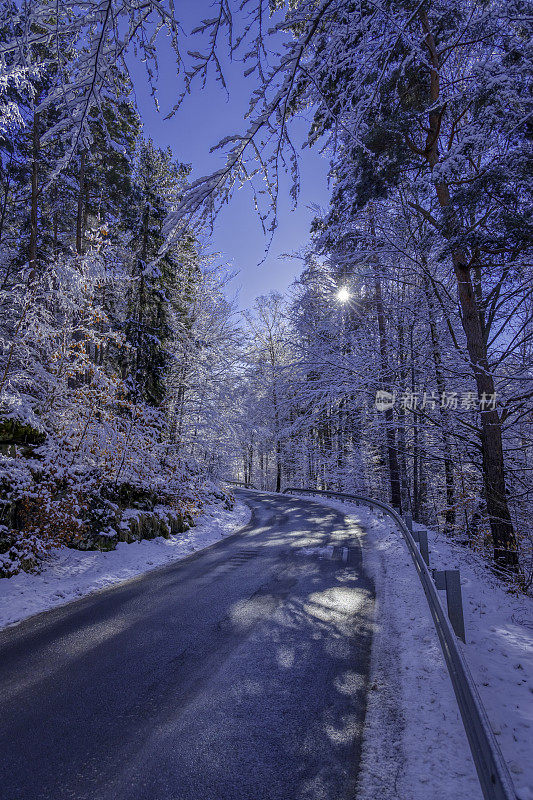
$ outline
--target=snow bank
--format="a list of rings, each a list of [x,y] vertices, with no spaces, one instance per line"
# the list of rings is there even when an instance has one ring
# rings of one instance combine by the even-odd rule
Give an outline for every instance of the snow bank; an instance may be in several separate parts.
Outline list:
[[[427,800],[430,795],[441,800],[481,800],[482,795],[447,669],[424,593],[406,546],[396,527],[386,521],[377,521],[369,511],[356,510],[366,534],[363,538],[364,567],[375,583],[377,603],[366,726],[363,745],[363,757],[358,789],[358,800],[405,800]]]
[[[431,796],[443,800],[478,800],[482,797],[453,690],[424,593],[403,538],[393,521],[380,521],[367,509],[338,501],[313,499],[348,514],[362,529],[364,567],[376,585],[376,615],[362,761],[357,794],[358,800],[427,800]],[[510,595],[475,554],[430,531],[429,536],[432,566],[443,568],[460,568],[464,603],[467,644],[461,646],[510,769],[520,800],[533,800],[533,723],[533,630],[532,603],[529,598]]]
[[[113,584],[121,582],[173,561],[177,561],[235,531],[249,521],[251,513],[249,507],[237,501],[232,512],[224,510],[221,505],[211,505],[198,520],[196,525],[185,532],[167,539],[160,537],[128,544],[123,542],[118,543],[116,550],[106,552],[73,550],[64,548],[52,550],[46,558],[42,571],[38,574],[20,573],[13,577],[0,579],[0,627],[16,623],[32,615],[81,597]]]
[[[441,569],[460,569],[466,629],[466,645],[459,643],[476,683],[492,727],[507,763],[520,800],[533,800],[533,598],[511,593],[493,574],[484,560],[474,552],[448,539],[442,534],[429,530],[430,564]]]

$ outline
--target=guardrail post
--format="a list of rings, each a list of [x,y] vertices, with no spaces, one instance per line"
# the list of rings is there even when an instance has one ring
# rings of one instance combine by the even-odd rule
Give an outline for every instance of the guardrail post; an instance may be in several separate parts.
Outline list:
[[[453,628],[457,636],[464,642],[466,641],[465,637],[465,633],[461,586],[460,581],[460,574],[459,570],[444,570],[448,615]]]
[[[421,555],[425,562],[428,567],[430,562],[429,559],[429,554],[428,539],[427,530],[423,529],[419,529],[417,533],[418,533],[418,541]]]
[[[446,585],[445,572],[442,570],[432,569],[432,575],[435,585],[438,590],[446,590]]]
[[[408,510],[404,515],[404,520],[407,527],[410,532],[414,531],[413,530],[413,522],[411,514]]]

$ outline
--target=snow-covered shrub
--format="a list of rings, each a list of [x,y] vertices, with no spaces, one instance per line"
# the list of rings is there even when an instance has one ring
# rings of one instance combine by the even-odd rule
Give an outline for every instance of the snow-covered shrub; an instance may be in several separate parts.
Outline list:
[[[114,254],[102,241],[83,258],[61,258],[44,270],[36,285],[17,285],[15,304],[0,295],[0,303],[9,311],[2,338],[0,400],[0,444],[4,452],[0,466],[2,488],[1,575],[11,575],[22,569],[34,569],[50,547],[63,546],[112,548],[121,537],[121,520],[125,509],[136,509],[144,514],[140,533],[183,529],[191,524],[202,506],[202,497],[214,492],[204,485],[204,471],[191,456],[184,457],[171,437],[168,409],[152,405],[132,390],[131,379],[121,374],[126,345],[115,313],[126,290],[124,281],[112,267]]]

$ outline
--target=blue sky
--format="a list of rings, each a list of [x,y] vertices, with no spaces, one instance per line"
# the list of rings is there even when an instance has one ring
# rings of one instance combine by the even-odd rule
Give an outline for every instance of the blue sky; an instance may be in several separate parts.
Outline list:
[[[292,211],[288,191],[289,181],[284,182],[286,191],[282,192],[278,216],[279,224],[265,262],[259,264],[265,255],[266,240],[253,205],[249,188],[245,186],[235,194],[231,203],[219,215],[211,241],[212,250],[221,252],[221,261],[240,271],[239,275],[232,283],[232,291],[239,289],[239,306],[244,309],[251,305],[255,297],[271,290],[284,291],[301,271],[301,262],[297,259],[279,259],[280,254],[296,252],[308,241],[310,223],[315,213],[308,207],[314,204],[326,207],[328,202],[327,176],[328,162],[316,149],[301,152],[301,193],[297,209]],[[218,168],[224,160],[223,151],[209,153],[210,148],[226,135],[244,130],[243,114],[248,109],[248,98],[254,86],[254,79],[242,77],[242,63],[225,64],[230,98],[213,76],[210,84],[187,97],[179,112],[171,119],[165,120],[166,113],[172,108],[183,85],[176,75],[174,55],[162,38],[158,47],[159,61],[158,101],[161,109],[158,113],[151,97],[143,65],[130,61],[138,107],[144,124],[144,135],[162,147],[170,146],[178,159],[193,166],[192,179],[209,174]],[[210,16],[208,2],[194,3],[189,1],[181,5],[185,31],[204,16]],[[307,128],[306,120],[295,120],[295,140],[299,145],[303,142]],[[190,49],[200,49],[195,36],[190,43]]]

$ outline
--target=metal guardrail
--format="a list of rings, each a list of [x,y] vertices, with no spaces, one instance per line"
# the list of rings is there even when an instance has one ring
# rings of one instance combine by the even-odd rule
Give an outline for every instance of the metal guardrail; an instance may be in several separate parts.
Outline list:
[[[224,479],[223,482],[231,485],[240,486],[244,488],[249,488],[257,490],[257,487],[253,484],[240,481],[237,481]]]
[[[454,633],[441,603],[429,569],[416,544],[414,539],[405,522],[395,509],[385,503],[360,495],[355,495],[332,491],[325,491],[288,487],[282,492],[319,496],[326,496],[349,502],[361,503],[373,509],[379,509],[392,517],[399,527],[406,542],[422,584],[434,622],[453,687],[483,794],[485,800],[513,800],[517,798],[509,772],[498,744],[493,733],[485,710],[467,664],[458,647]]]

